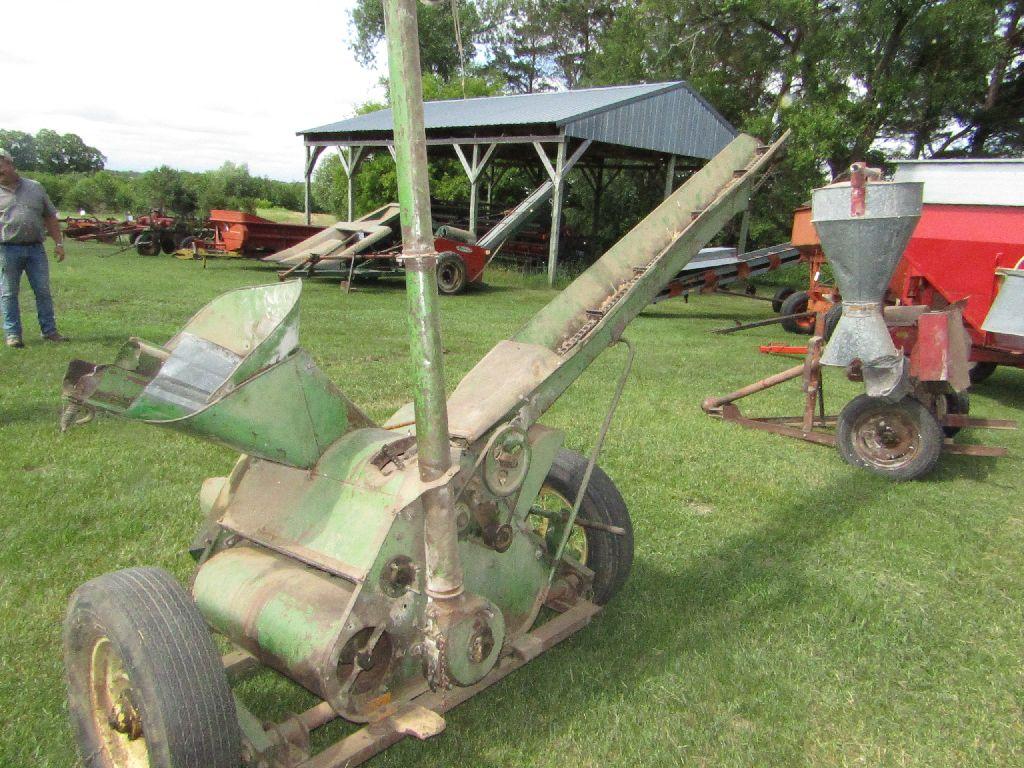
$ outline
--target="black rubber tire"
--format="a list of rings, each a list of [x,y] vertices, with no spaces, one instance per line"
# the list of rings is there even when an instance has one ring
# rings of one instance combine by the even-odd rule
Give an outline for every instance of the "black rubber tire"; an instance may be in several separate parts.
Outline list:
[[[830,307],[825,314],[823,325],[823,338],[826,343],[830,340],[842,316],[842,302],[837,302]]]
[[[456,295],[464,292],[468,283],[468,272],[466,264],[456,253],[446,252],[439,255],[436,269],[437,273],[438,291],[441,295]]]
[[[774,312],[779,313],[785,300],[795,292],[793,288],[785,285],[777,290],[772,300],[772,308]]]
[[[943,394],[945,401],[947,414],[951,414],[968,415],[970,410],[970,402],[968,394],[964,392],[957,393],[953,392],[948,392]],[[962,427],[946,426],[942,426],[942,430],[946,438],[953,438],[961,431]]]
[[[806,312],[809,300],[808,292],[803,291],[797,291],[788,296],[781,305],[780,314],[784,316]],[[813,319],[809,322],[798,319],[788,318],[781,321],[782,328],[791,333],[802,335],[810,335],[813,331]]]
[[[172,255],[177,249],[177,239],[174,234],[169,232],[167,233],[163,233],[160,237],[160,245],[161,249],[165,255]]]
[[[128,234],[128,239],[130,244],[134,245],[139,237],[141,233],[133,231]]]
[[[988,379],[995,371],[998,366],[996,363],[988,362],[976,362],[969,369],[969,378],[972,384],[978,384]]]
[[[142,233],[136,238],[135,247],[138,254],[142,256],[155,256],[159,254],[161,245],[158,237],[152,234],[146,233]]]
[[[599,466],[595,466],[579,512],[580,518],[623,528],[626,532],[621,535],[591,528],[583,528],[587,544],[587,559],[585,565],[594,572],[593,601],[600,605],[606,604],[617,594],[629,576],[633,560],[634,544],[632,524],[626,505],[614,483]],[[589,459],[574,451],[561,448],[544,483],[570,502],[574,501],[582,484]]]
[[[943,441],[943,433],[938,421],[932,413],[916,399],[907,396],[894,404],[865,394],[858,396],[849,402],[839,414],[837,430],[837,448],[843,459],[848,463],[896,481],[915,480],[929,473],[936,465],[940,457]],[[901,463],[888,465],[873,458],[857,434],[864,421],[885,414],[896,416],[913,425],[917,438],[917,447]]]
[[[101,727],[94,719],[90,679],[95,650],[102,639],[108,641],[130,682],[130,700],[140,716],[144,741],[151,768],[238,768],[241,756],[241,742],[234,702],[220,658],[210,634],[190,596],[170,574],[158,568],[134,568],[105,574],[80,586],[71,597],[64,627],[64,649],[70,716],[84,764],[87,768],[120,768],[111,758]]]

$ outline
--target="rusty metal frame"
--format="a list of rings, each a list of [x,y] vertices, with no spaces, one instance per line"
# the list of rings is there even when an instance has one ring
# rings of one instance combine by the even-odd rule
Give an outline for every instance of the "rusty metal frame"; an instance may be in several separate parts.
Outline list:
[[[722,396],[706,398],[701,407],[709,415],[741,426],[831,447],[836,447],[836,434],[824,430],[835,427],[838,416],[826,415],[820,359],[824,341],[822,337],[824,314],[819,312],[816,316],[814,336],[810,340],[802,363]],[[803,413],[795,416],[749,417],[743,414],[736,401],[799,377],[805,397]],[[1010,430],[1018,428],[1015,420],[1008,420],[970,417],[962,414],[946,414],[939,422],[942,427],[999,429]],[[944,453],[985,457],[1005,457],[1008,452],[1006,448],[993,446],[957,444],[950,438],[945,438],[942,447]]]
[[[309,733],[337,719],[338,715],[328,703],[322,702],[280,723],[263,724],[236,698],[240,724],[245,734],[243,753],[245,762],[275,768],[354,768],[409,736],[424,740],[440,733],[446,727],[442,715],[500,681],[556,645],[587,626],[602,609],[590,601],[580,601],[574,606],[513,641],[488,675],[474,685],[445,691],[427,692],[402,705],[381,711],[383,716],[309,757]],[[233,682],[262,668],[253,657],[243,651],[236,651],[223,656],[224,669]]]

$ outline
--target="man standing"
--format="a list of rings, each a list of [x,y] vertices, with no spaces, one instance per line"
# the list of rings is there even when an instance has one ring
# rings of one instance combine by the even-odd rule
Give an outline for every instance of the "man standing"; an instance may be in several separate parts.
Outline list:
[[[21,178],[17,172],[11,155],[0,148],[0,307],[3,317],[3,328],[6,346],[14,348],[23,348],[20,312],[18,297],[22,273],[26,273],[35,297],[38,321],[43,338],[54,343],[68,340],[57,331],[49,282],[49,270],[46,253],[42,244],[46,232],[56,242],[56,260],[63,261],[65,257],[63,239],[55,209],[42,185],[33,180]]]

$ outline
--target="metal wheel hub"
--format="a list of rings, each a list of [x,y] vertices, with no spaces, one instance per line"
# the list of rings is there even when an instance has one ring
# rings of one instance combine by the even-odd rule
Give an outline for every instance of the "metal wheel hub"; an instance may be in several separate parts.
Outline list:
[[[856,444],[859,452],[874,463],[882,466],[897,467],[908,463],[916,456],[921,447],[921,436],[916,424],[906,415],[894,409],[887,411],[877,412],[866,415],[855,427],[854,431]]]
[[[113,645],[106,637],[102,637],[96,643],[93,649],[90,667],[90,698],[94,723],[100,743],[100,748],[112,768],[144,768],[150,765],[141,714],[136,705],[131,683],[122,661]]]

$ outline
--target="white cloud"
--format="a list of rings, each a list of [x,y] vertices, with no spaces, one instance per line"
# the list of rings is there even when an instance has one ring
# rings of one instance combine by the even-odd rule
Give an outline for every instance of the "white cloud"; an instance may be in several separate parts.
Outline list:
[[[43,128],[75,133],[107,155],[110,169],[144,170],[164,164],[187,170],[207,170],[227,161],[248,163],[252,173],[290,180],[302,178],[303,148],[296,131],[349,117],[360,102],[382,98],[378,72],[365,71],[354,60],[348,47],[351,0],[314,0],[293,4],[184,0],[167,4],[143,4],[121,0],[102,0],[87,6],[61,0],[49,3],[17,3],[4,10],[0,68],[5,74],[0,100],[0,127],[33,132]]]

